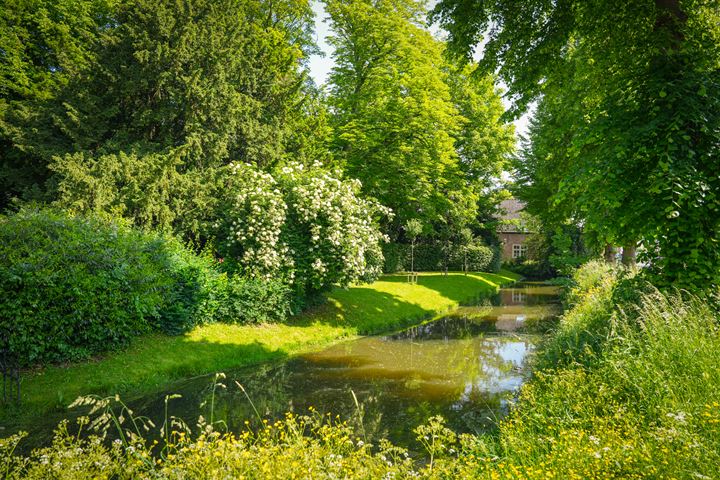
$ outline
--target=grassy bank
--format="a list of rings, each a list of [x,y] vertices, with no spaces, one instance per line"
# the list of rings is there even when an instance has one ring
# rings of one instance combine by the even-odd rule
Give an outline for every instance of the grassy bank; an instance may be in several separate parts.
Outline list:
[[[10,454],[20,437],[0,440],[0,458],[5,458],[10,478],[61,478],[64,472],[74,472],[73,478],[161,478],[165,479],[234,477],[239,478],[288,478],[563,479],[720,478],[720,322],[712,303],[687,295],[663,294],[643,286],[644,294],[638,294],[639,283],[605,264],[594,263],[582,268],[575,277],[575,286],[567,297],[571,306],[540,349],[535,377],[523,387],[516,405],[494,433],[480,436],[454,434],[436,417],[416,429],[419,451],[425,451],[427,462],[415,462],[405,450],[383,442],[373,447],[362,441],[362,432],[311,414],[300,418],[291,416],[256,432],[246,431],[236,435],[220,432],[202,433],[198,436],[168,435],[161,450],[138,443],[131,449],[119,444],[109,449],[96,439],[83,440],[60,434],[53,447],[37,451],[27,458]],[[348,310],[344,311],[335,303],[323,315],[360,313],[368,319],[368,305],[334,298]],[[395,278],[391,277],[379,288],[392,289]],[[158,461],[149,460],[160,453]]]
[[[326,304],[293,318],[285,324],[249,325],[214,324],[197,327],[187,334],[179,336],[153,335],[137,339],[129,349],[109,354],[93,361],[64,366],[55,366],[24,374],[22,380],[23,402],[21,408],[6,408],[0,415],[0,423],[10,426],[26,423],[34,417],[54,409],[62,409],[80,395],[119,393],[127,398],[157,390],[177,379],[283,358],[312,350],[342,338],[389,330],[417,322],[452,308],[480,294],[493,292],[502,284],[516,280],[517,276],[509,272],[496,274],[480,273],[467,275],[452,273],[446,277],[440,274],[421,274],[417,285],[408,284],[402,275],[387,276],[370,285],[361,285],[331,292]]]
[[[132,450],[120,444],[108,449],[99,442],[60,435],[52,448],[36,451],[29,459],[8,454],[21,438],[0,439],[0,456],[9,459],[9,478],[59,478],[67,471],[88,478],[103,476],[122,479],[139,478],[288,478],[561,479],[720,478],[720,331],[717,312],[704,300],[652,292],[638,295],[637,284],[602,264],[592,264],[578,271],[569,300],[572,305],[540,350],[536,376],[522,388],[518,403],[494,434],[479,436],[454,434],[436,417],[416,429],[419,451],[425,451],[427,462],[415,462],[404,449],[385,443],[372,447],[362,440],[362,432],[314,415],[299,418],[291,416],[256,432],[246,431],[237,435],[215,432],[198,436],[168,435],[161,453],[137,442]],[[367,305],[359,304],[346,312],[362,312],[367,319]],[[160,453],[158,461],[149,460]]]
[[[500,426],[498,436],[483,442],[486,457],[496,459],[481,471],[489,477],[586,479],[591,478],[720,478],[720,319],[714,302],[675,292],[661,293],[626,272],[602,263],[593,262],[581,268],[574,277],[574,287],[568,296],[570,307],[557,328],[540,349],[535,378],[523,388],[516,408]]]

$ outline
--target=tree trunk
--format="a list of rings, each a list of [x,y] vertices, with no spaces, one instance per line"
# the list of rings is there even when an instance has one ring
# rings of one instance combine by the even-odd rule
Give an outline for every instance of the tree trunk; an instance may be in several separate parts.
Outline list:
[[[622,260],[622,264],[629,267],[634,267],[636,264],[636,242],[627,242],[623,247]]]
[[[414,273],[414,239],[411,243],[411,273]]]
[[[615,247],[609,244],[606,244],[604,251],[604,258],[607,263],[615,263],[616,259],[615,258]]]

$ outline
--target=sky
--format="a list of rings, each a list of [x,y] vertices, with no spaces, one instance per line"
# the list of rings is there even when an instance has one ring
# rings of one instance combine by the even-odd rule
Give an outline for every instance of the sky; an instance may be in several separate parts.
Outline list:
[[[312,0],[312,7],[315,14],[315,22],[316,42],[321,51],[325,53],[325,56],[317,55],[312,55],[309,60],[309,65],[310,73],[317,85],[322,85],[326,83],[329,73],[333,67],[334,63],[331,57],[332,49],[325,38],[331,34],[328,23],[325,20],[327,16],[322,2],[317,0]],[[523,135],[527,132],[528,122],[530,117],[527,113],[514,122],[516,129],[516,135]],[[433,34],[437,36],[441,34],[441,30],[434,24],[430,29]],[[510,104],[503,98],[503,102],[507,108]]]

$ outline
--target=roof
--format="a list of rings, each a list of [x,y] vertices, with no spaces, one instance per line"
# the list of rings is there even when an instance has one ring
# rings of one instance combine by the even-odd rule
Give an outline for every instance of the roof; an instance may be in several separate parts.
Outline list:
[[[525,207],[525,203],[516,199],[512,198],[510,199],[504,200],[500,203],[499,208],[500,214],[498,219],[503,220],[515,220],[521,218],[520,213]]]
[[[522,233],[527,232],[526,222],[524,216],[520,214],[524,209],[525,203],[512,197],[511,199],[503,200],[498,207],[499,214],[496,219],[500,220],[498,227],[498,232],[518,232]]]

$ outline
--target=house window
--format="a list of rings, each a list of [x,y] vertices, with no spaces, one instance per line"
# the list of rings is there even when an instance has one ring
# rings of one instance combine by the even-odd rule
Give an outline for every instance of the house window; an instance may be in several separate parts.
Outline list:
[[[515,259],[525,257],[527,252],[527,246],[522,244],[513,244],[512,247],[512,258]]]

